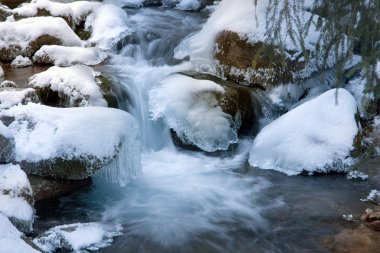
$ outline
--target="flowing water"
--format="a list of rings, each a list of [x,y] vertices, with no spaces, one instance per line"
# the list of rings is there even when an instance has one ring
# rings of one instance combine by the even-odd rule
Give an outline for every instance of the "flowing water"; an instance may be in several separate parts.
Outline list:
[[[148,92],[158,81],[173,72],[189,69],[189,65],[185,63],[180,64],[173,59],[173,50],[183,38],[200,29],[205,19],[202,14],[159,8],[144,8],[137,10],[127,10],[129,18],[128,23],[134,32],[124,42],[110,64],[105,70],[120,87],[120,105],[137,119],[140,125],[143,153],[142,158],[143,176],[122,188],[99,177],[95,177],[93,186],[56,201],[37,204],[37,214],[39,218],[36,224],[37,230],[60,223],[95,221],[116,222],[123,225],[123,235],[115,239],[112,245],[99,251],[116,253],[169,252],[242,252],[328,252],[322,242],[325,236],[333,235],[346,226],[340,216],[349,213],[361,213],[366,205],[358,200],[365,197],[370,188],[370,184],[356,183],[346,180],[344,176],[335,175],[323,177],[289,177],[273,171],[263,171],[247,166],[247,160],[251,139],[241,139],[239,146],[231,151],[211,156],[201,152],[178,150],[173,145],[169,130],[163,122],[150,120],[149,115]]]

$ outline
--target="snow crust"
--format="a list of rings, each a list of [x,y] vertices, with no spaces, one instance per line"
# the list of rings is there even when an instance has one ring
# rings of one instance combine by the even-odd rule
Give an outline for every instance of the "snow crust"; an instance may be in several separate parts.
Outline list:
[[[208,72],[213,72],[215,68],[214,57],[215,45],[216,39],[219,33],[225,30],[235,32],[239,34],[241,38],[245,38],[252,43],[261,42],[265,41],[267,29],[266,26],[266,11],[269,1],[257,1],[257,6],[254,5],[255,1],[249,0],[222,0],[204,26],[201,31],[185,39],[175,50],[175,57],[179,59],[183,59],[188,56],[195,65],[195,68],[205,69],[208,66]],[[317,30],[313,22],[305,39],[305,48],[313,52],[320,34]],[[288,33],[286,22],[284,21],[281,28],[281,36],[285,41],[285,48],[289,50],[301,51],[301,45],[293,43]],[[299,15],[300,23],[306,23],[312,15],[306,11]],[[304,73],[298,73],[298,75],[310,75],[313,69],[306,69]],[[317,22],[317,16],[313,19]],[[328,60],[328,64],[332,63]]]
[[[79,223],[67,225],[57,226],[49,230],[39,237],[32,241],[45,252],[54,252],[59,249],[64,249],[76,252],[88,252],[84,250],[94,251],[109,246],[113,240],[112,238],[121,234],[122,227],[119,225],[109,225],[94,222],[90,223]]]
[[[345,171],[346,166],[352,162],[348,157],[353,147],[353,141],[358,131],[358,129],[355,119],[355,115],[357,111],[357,106],[354,98],[346,89],[332,89],[313,99],[299,106],[285,114],[262,129],[255,139],[250,152],[249,163],[253,166],[263,169],[273,169],[291,175],[297,175],[304,171],[311,173],[316,172],[327,172],[331,170],[340,171]],[[338,100],[336,101],[335,97],[338,90]]]
[[[61,40],[63,45],[68,46],[81,46],[81,41],[77,35],[76,35],[62,18],[56,17],[31,17],[33,18],[28,18],[17,21],[0,22],[0,48],[6,48],[12,45],[18,45],[24,49],[29,45],[29,43],[35,40],[39,37],[43,35],[48,35],[52,36]]]
[[[16,120],[8,127],[15,139],[16,144],[15,161],[24,161],[35,162],[57,158],[72,159],[97,159],[103,162],[108,162],[113,158],[124,162],[123,166],[117,168],[118,179],[120,184],[124,185],[132,178],[137,176],[141,173],[140,146],[139,132],[137,124],[134,118],[124,111],[110,108],[98,107],[60,108],[55,108],[37,104],[30,103],[27,105],[21,105],[13,107],[5,111],[0,111],[0,116],[8,116],[15,117]]]
[[[0,213],[0,253],[38,253],[40,252],[34,249],[23,240],[21,239],[22,233],[18,231],[14,225],[4,216]]]
[[[237,143],[237,130],[234,122],[231,116],[223,112],[216,99],[216,94],[221,94],[225,92],[223,87],[211,81],[194,79],[186,76],[177,74],[166,78],[150,91],[149,99],[151,115],[153,119],[163,118],[168,126],[173,129],[181,140],[186,143],[192,144],[205,151],[212,152],[218,150],[227,150],[230,144]]]
[[[24,57],[20,55],[18,56],[11,62],[11,66],[17,68],[27,67],[33,65],[32,61],[27,57]]]
[[[71,66],[77,64],[92,65],[96,65],[100,63],[107,58],[107,54],[102,52],[98,48],[92,47],[93,48],[73,47],[69,47],[54,45],[46,45],[41,47],[41,49],[34,54],[33,61],[41,63],[49,63],[53,64],[57,66]]]
[[[89,67],[82,65],[74,65],[76,66],[66,67],[66,68],[54,66],[45,71],[33,76],[29,79],[29,84],[35,88],[45,88],[47,87],[54,91],[58,92],[59,94],[63,94],[69,98],[69,106],[76,106],[79,100],[79,106],[107,106],[107,102],[103,97],[101,90],[95,78],[99,74]]]
[[[32,88],[26,88],[28,89],[20,90],[6,90],[0,91],[0,109],[6,109],[11,107],[22,103],[25,104],[29,102],[37,102],[37,96],[34,89]]]
[[[29,182],[25,172],[21,169],[19,165],[8,164],[4,165],[0,165],[0,212],[7,217],[11,218],[15,218],[19,220],[24,221],[31,222],[34,218],[34,211],[32,206],[25,199],[26,195],[32,196],[32,190]]]
[[[120,40],[131,33],[131,32],[127,25],[127,16],[126,12],[122,9],[116,6],[108,4],[105,4],[98,8],[92,13],[88,17],[86,21],[85,26],[86,30],[90,30],[92,34],[88,42],[96,43],[100,49],[107,50],[113,49]]]

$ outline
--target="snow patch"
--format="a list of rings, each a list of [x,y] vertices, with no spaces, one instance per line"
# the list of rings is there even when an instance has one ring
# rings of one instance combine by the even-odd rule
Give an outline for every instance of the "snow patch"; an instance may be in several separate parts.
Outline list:
[[[121,235],[122,226],[118,225],[109,225],[94,222],[90,223],[79,223],[67,225],[57,226],[47,231],[37,238],[32,241],[45,252],[54,252],[59,249],[81,252],[86,250],[95,251],[108,246],[112,243],[113,237]]]
[[[177,74],[166,78],[150,91],[149,99],[151,115],[153,119],[163,118],[168,126],[173,129],[181,140],[186,143],[192,144],[205,151],[212,152],[219,150],[227,150],[231,143],[238,143],[236,126],[231,116],[223,112],[216,99],[216,94],[224,93],[223,87],[211,81],[194,79],[186,76]]]
[[[380,191],[378,190],[371,190],[369,194],[365,199],[361,199],[361,201],[366,202],[373,202],[375,204],[380,205]]]
[[[55,66],[50,68],[46,71],[40,73],[33,76],[29,79],[29,84],[35,88],[49,88],[53,91],[57,92],[62,95],[69,98],[68,106],[102,106],[106,107],[107,103],[103,96],[102,92],[96,80],[98,73],[88,66],[80,65],[73,66],[64,68]]]
[[[362,172],[355,170],[354,171],[350,171],[347,176],[347,179],[352,180],[357,180],[366,181],[368,179],[368,175]]]
[[[31,66],[33,65],[32,61],[27,57],[24,57],[20,55],[18,56],[11,62],[11,66],[15,68],[21,68]]]
[[[53,64],[57,66],[71,66],[77,64],[92,65],[96,65],[100,63],[107,58],[107,54],[102,52],[97,48],[69,47],[53,45],[46,45],[41,47],[41,49],[34,54],[33,58],[34,62],[42,63]]]
[[[356,102],[352,95],[345,89],[332,89],[313,99],[299,106],[285,114],[262,129],[255,139],[252,146],[249,159],[249,163],[253,166],[263,169],[273,169],[291,175],[297,175],[304,171],[311,173],[315,172],[344,171],[352,161],[348,156],[353,148],[353,141],[358,131],[358,129],[355,119],[357,108]],[[336,101],[336,93],[338,96]]]

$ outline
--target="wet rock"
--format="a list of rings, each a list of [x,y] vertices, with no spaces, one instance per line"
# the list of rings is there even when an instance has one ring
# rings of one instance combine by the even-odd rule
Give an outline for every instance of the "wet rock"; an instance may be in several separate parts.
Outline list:
[[[23,3],[27,3],[32,1],[30,0],[0,0],[0,3],[7,6],[12,9],[17,7]]]
[[[90,186],[92,182],[90,178],[82,180],[55,180],[50,178],[28,175],[29,180],[32,188],[35,201],[47,200],[57,198],[66,195],[79,189],[83,187]]]
[[[192,78],[202,80],[209,80],[214,82],[222,86],[225,90],[225,94],[216,94],[216,97],[219,103],[219,105],[225,113],[231,115],[235,122],[238,127],[240,134],[255,134],[258,129],[258,121],[262,114],[262,109],[260,103],[258,99],[255,95],[250,88],[239,85],[231,81],[221,79],[217,77],[211,75],[198,73],[194,72],[185,72],[181,73]]]
[[[216,43],[215,57],[217,65],[217,71],[224,77],[244,85],[264,88],[271,85],[277,85],[292,82],[296,80],[296,73],[304,69],[306,65],[302,59],[303,55],[298,52],[286,50],[286,54],[290,55],[291,60],[283,56],[276,47],[259,42],[253,44],[246,38],[240,37],[236,32],[224,31],[218,37]]]
[[[380,231],[380,210],[373,210],[369,208],[368,207],[365,211],[365,212],[361,217],[361,221],[363,221],[366,226],[371,229],[376,231]]]

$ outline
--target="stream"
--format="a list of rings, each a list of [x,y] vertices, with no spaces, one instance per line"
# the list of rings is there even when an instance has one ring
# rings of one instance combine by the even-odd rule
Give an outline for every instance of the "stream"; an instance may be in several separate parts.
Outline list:
[[[292,177],[273,171],[265,171],[250,167],[247,161],[252,138],[248,137],[239,140],[239,145],[231,151],[210,155],[201,152],[178,149],[174,146],[169,129],[163,122],[150,120],[148,91],[160,80],[172,73],[189,69],[189,63],[180,63],[173,59],[174,48],[188,35],[199,30],[207,17],[201,13],[161,8],[143,8],[139,9],[126,9],[129,18],[128,25],[134,32],[119,46],[117,54],[101,69],[120,89],[119,106],[133,115],[139,122],[142,142],[142,162],[143,176],[133,181],[126,188],[121,188],[116,184],[105,179],[104,175],[94,176],[93,185],[68,196],[52,201],[46,201],[36,204],[38,218],[34,226],[37,231],[56,225],[78,222],[101,221],[122,224],[123,235],[115,238],[111,246],[97,251],[104,253],[138,253],[153,252],[160,253],[179,252],[190,253],[237,252],[241,253],[258,252],[329,252],[324,243],[326,237],[335,235],[342,229],[352,226],[341,218],[343,214],[361,214],[367,205],[359,200],[366,197],[371,188],[371,182],[352,182],[342,175],[307,177],[302,176]]]

